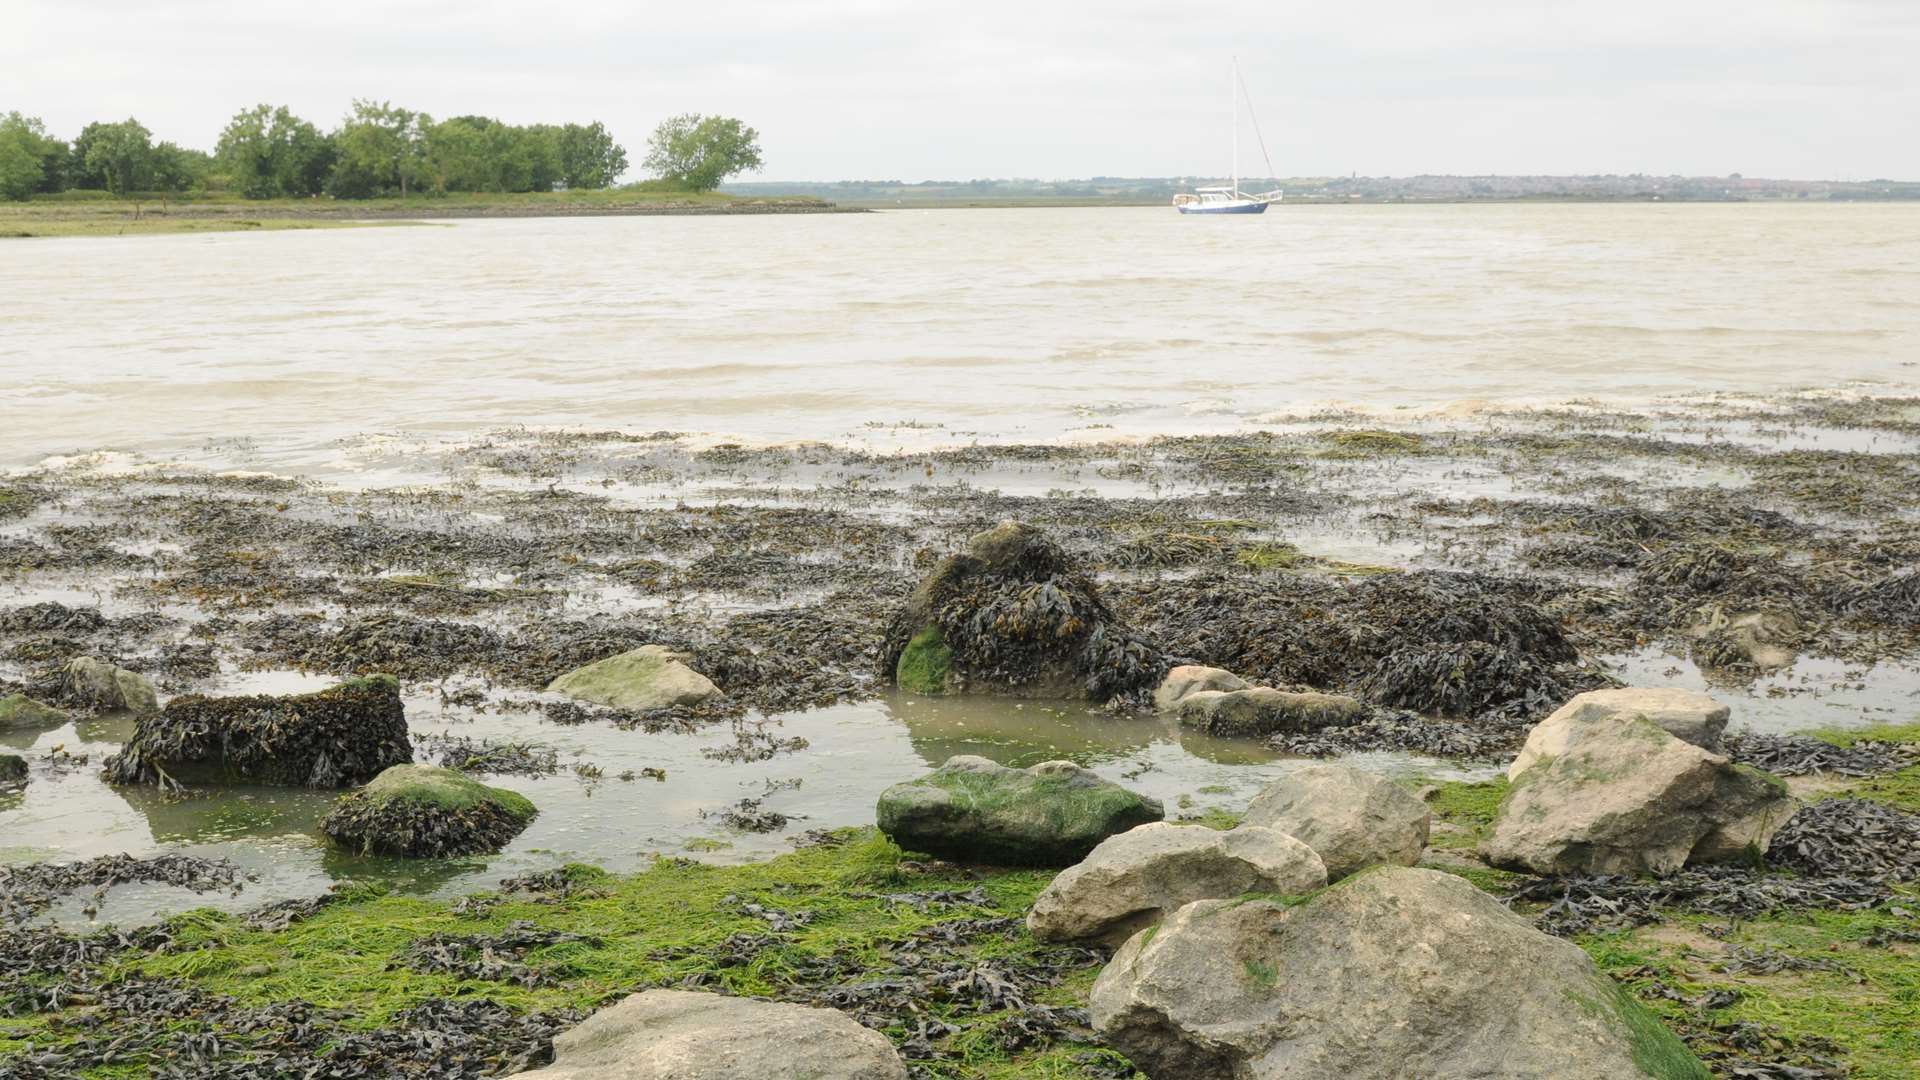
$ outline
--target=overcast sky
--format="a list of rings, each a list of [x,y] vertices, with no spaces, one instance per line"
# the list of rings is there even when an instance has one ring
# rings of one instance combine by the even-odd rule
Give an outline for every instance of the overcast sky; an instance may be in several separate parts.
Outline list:
[[[209,149],[232,113],[256,102],[282,104],[331,129],[355,96],[385,99],[439,116],[480,112],[514,122],[603,120],[638,161],[648,132],[664,116],[689,110],[738,116],[761,131],[768,180],[1216,175],[1226,168],[1229,57],[1239,55],[1276,172],[1284,176],[1344,174],[1667,172],[1808,178],[1920,178],[1920,0],[1321,0],[1308,4],[1145,2],[758,0],[659,4],[630,0],[415,0],[374,4],[347,0],[0,0],[0,111],[20,109],[68,138],[89,120],[137,117],[161,138]],[[1243,172],[1262,172],[1250,127],[1243,128]]]

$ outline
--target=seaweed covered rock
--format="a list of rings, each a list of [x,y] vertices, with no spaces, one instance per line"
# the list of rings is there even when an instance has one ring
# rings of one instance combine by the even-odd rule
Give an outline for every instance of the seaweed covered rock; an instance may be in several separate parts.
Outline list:
[[[1166,914],[1196,900],[1232,898],[1248,892],[1300,896],[1327,884],[1326,866],[1308,846],[1280,831],[1251,825],[1223,831],[1201,826],[1157,822],[1139,826],[1101,842],[1083,861],[1059,874],[1034,902],[1026,923],[1035,938],[1046,941],[1086,941],[1118,946],[1138,930],[1158,922]]]
[[[887,788],[877,800],[877,826],[903,848],[956,860],[1002,865],[1065,867],[1080,861],[1106,838],[1165,817],[1162,803],[1128,790],[1068,761],[1045,762],[1026,769],[1013,769],[980,757],[956,756],[926,776]]]
[[[1517,776],[1499,808],[1480,853],[1494,866],[1549,875],[1668,874],[1688,864],[1761,859],[1774,835],[1791,817],[1796,805],[1782,780],[1676,738],[1651,720],[1638,716],[1598,719],[1573,727],[1560,754],[1540,757]]]
[[[27,782],[29,769],[26,759],[18,754],[0,754],[0,787],[11,786],[22,786]]]
[[[640,711],[699,704],[722,696],[721,690],[710,680],[687,665],[691,656],[653,643],[579,668],[554,679],[546,690],[604,706]]]
[[[1229,692],[1247,689],[1249,685],[1245,680],[1224,669],[1195,665],[1180,665],[1169,670],[1154,694],[1154,707],[1162,713],[1175,712],[1182,701],[1190,695],[1204,691]]]
[[[334,788],[363,783],[389,767],[413,760],[398,680],[382,675],[350,680],[320,692],[285,696],[255,695],[224,697],[187,696],[174,699],[159,713],[140,718],[131,739],[105,763],[105,777],[112,783],[174,784],[178,783],[257,784]]]
[[[61,670],[59,677],[60,690],[64,697],[83,706],[104,711],[126,710],[138,713],[150,713],[158,708],[158,693],[152,682],[140,674],[93,657],[79,657],[68,662]]]
[[[1159,649],[1122,622],[1106,604],[1090,577],[1072,570],[1062,549],[1037,528],[1010,520],[973,537],[964,551],[948,556],[923,580],[891,623],[881,654],[881,675],[915,693],[980,692],[1039,697],[1070,697],[1102,702],[1123,695],[1144,696],[1159,684],[1168,667]]]
[[[598,1012],[553,1040],[555,1064],[524,1074],[530,1080],[873,1080],[906,1080],[908,1073],[889,1040],[837,1010],[678,990],[656,989],[634,994]]]
[[[67,720],[66,715],[59,710],[41,703],[23,694],[12,694],[0,698],[0,731],[35,729],[60,725]]]
[[[1143,583],[1122,587],[1128,615],[1172,654],[1233,671],[1254,685],[1309,687],[1348,694],[1371,704],[1447,716],[1540,716],[1580,691],[1606,682],[1580,667],[1580,654],[1549,607],[1557,587],[1534,580],[1473,573],[1414,571],[1338,581],[1302,574],[1253,576],[1205,574],[1173,584]]]
[[[498,852],[524,829],[537,812],[531,802],[516,792],[483,784],[454,769],[406,764],[387,768],[362,789],[342,795],[321,825],[323,833],[357,852],[434,857]]]
[[[1363,704],[1344,695],[1309,692],[1287,692],[1264,686],[1230,691],[1197,691],[1180,698],[1177,714],[1181,724],[1221,737],[1261,737],[1284,733],[1300,733],[1353,724],[1367,715]]]
[[[1388,778],[1343,765],[1330,764],[1306,767],[1271,784],[1253,800],[1242,823],[1278,830],[1299,839],[1322,858],[1329,880],[1338,881],[1372,864],[1412,865],[1418,861],[1430,835],[1431,812],[1422,801]]]
[[[1570,943],[1549,937],[1462,878],[1436,871],[1395,867],[1362,873],[1294,905],[1264,898],[1200,901],[1177,910],[1156,929],[1135,934],[1102,971],[1091,993],[1092,1019],[1102,1038],[1155,1080],[1280,1080],[1525,1077],[1644,1077],[1662,1080],[1706,1080],[1708,1072],[1681,1042]]]
[[[1721,736],[1730,718],[1730,708],[1699,692],[1676,688],[1623,688],[1592,691],[1577,695],[1530,731],[1525,744],[1508,770],[1510,781],[1542,757],[1563,754],[1580,729],[1592,724],[1620,723],[1633,716],[1643,716],[1674,736],[1710,752],[1721,752]]]

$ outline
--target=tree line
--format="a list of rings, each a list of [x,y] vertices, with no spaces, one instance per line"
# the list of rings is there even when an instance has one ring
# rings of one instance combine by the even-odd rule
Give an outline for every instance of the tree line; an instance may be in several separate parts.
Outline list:
[[[491,117],[459,116],[441,120],[385,102],[357,99],[337,129],[327,133],[283,107],[260,105],[234,115],[211,153],[153,141],[151,132],[136,120],[90,123],[70,142],[49,134],[40,120],[14,112],[0,116],[0,198],[19,200],[71,190],[101,190],[120,197],[146,193],[230,192],[252,199],[327,196],[346,199],[450,193],[504,193],[603,189],[612,186],[628,168],[627,153],[602,124],[510,125]],[[756,131],[731,118],[687,114],[668,119],[652,134],[645,166],[672,187],[706,192],[737,172],[761,167]]]

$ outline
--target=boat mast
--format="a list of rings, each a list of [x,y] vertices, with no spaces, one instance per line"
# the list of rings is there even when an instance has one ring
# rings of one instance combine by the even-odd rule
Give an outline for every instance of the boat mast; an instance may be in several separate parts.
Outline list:
[[[1239,80],[1236,55],[1232,59],[1232,85],[1230,89],[1230,119],[1232,133],[1231,197],[1239,198],[1238,179],[1238,140],[1237,109]]]

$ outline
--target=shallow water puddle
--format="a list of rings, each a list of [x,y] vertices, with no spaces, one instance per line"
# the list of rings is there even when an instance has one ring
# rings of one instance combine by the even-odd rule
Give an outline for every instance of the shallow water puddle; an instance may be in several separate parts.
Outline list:
[[[32,784],[0,806],[0,860],[69,861],[122,852],[144,855],[173,851],[231,859],[258,876],[237,896],[193,894],[167,886],[121,886],[111,891],[97,918],[124,923],[199,905],[243,909],[286,897],[312,895],[343,880],[376,880],[405,891],[462,894],[511,876],[578,861],[618,870],[640,867],[656,853],[738,862],[790,850],[789,838],[809,829],[870,824],[879,792],[960,754],[977,754],[1018,767],[1063,757],[1164,801],[1170,816],[1197,815],[1211,808],[1242,809],[1264,785],[1307,762],[1282,757],[1256,742],[1200,736],[1157,718],[1111,716],[1075,703],[897,697],[779,717],[777,736],[805,738],[806,748],[746,765],[709,758],[703,751],[731,744],[726,724],[692,733],[644,733],[595,724],[556,727],[537,713],[501,704],[472,708],[445,704],[438,688],[417,687],[407,696],[408,716],[422,758],[433,735],[537,744],[557,752],[560,772],[547,776],[487,776],[486,781],[527,794],[542,811],[530,828],[497,857],[435,860],[360,857],[334,848],[317,830],[334,794],[281,788],[195,789],[183,794],[109,786],[99,779],[98,765],[131,731],[131,719],[112,718],[33,733],[0,734],[0,746],[26,754],[34,764]],[[1357,757],[1360,766],[1402,776],[1469,777],[1493,772],[1410,755],[1380,754]],[[325,687],[334,680],[288,671],[226,676],[220,693],[293,693]],[[786,826],[762,835],[730,829],[713,816],[745,798],[788,817]],[[46,758],[56,748],[90,758],[85,767],[51,771]],[[55,906],[54,919],[83,920],[81,896]],[[597,778],[583,778],[574,766],[597,768]]]
[[[1820,728],[1857,728],[1880,724],[1904,724],[1920,719],[1920,669],[1896,664],[1851,664],[1838,660],[1802,657],[1793,666],[1741,686],[1710,679],[1692,661],[1649,647],[1638,652],[1605,658],[1615,674],[1630,686],[1671,686],[1702,691],[1729,705],[1732,713],[1728,730],[1749,730],[1766,734],[1784,734]]]

